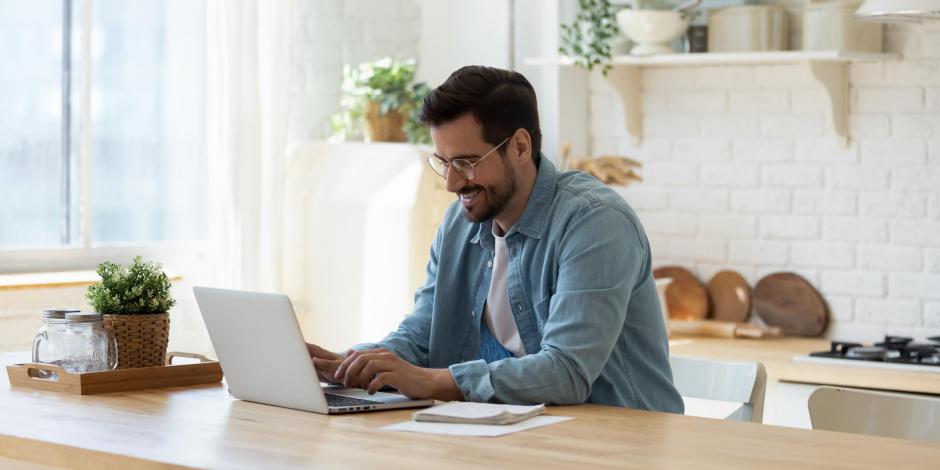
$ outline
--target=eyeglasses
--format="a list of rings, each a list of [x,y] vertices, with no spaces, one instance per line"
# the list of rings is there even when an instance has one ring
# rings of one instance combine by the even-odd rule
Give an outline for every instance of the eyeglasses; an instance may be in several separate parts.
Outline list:
[[[510,139],[512,136],[505,139],[484,155],[472,162],[467,159],[456,159],[450,162],[435,154],[428,155],[428,163],[435,172],[443,178],[447,178],[448,171],[449,167],[453,166],[458,171],[468,180],[473,180],[475,176],[475,166],[492,154]]]

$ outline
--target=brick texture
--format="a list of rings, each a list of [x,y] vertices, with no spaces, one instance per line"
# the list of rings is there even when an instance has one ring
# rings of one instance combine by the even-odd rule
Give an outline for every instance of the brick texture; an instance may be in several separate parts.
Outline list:
[[[887,62],[862,62],[849,64],[849,145],[843,147],[830,128],[827,106],[820,91],[799,65],[764,65],[719,67],[643,68],[642,77],[643,103],[651,108],[645,119],[644,140],[632,155],[647,163],[648,180],[624,194],[636,194],[638,211],[663,251],[654,254],[654,265],[677,263],[690,267],[705,281],[718,270],[740,269],[752,283],[767,273],[788,270],[803,274],[819,288],[829,303],[834,321],[827,334],[855,340],[871,340],[893,331],[922,337],[940,333],[940,28],[886,27],[885,51],[903,54],[904,59]],[[603,123],[618,119],[604,102],[591,111],[591,122]],[[592,135],[592,143],[626,138],[617,130]]]

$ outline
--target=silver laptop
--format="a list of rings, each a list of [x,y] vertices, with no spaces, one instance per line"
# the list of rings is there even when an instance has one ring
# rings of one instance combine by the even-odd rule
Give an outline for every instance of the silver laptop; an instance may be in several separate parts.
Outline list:
[[[194,287],[194,293],[231,394],[237,398],[248,401],[326,414],[420,407],[433,405],[433,400],[413,400],[399,394],[378,392],[372,396],[362,389],[336,386],[322,386],[306,346],[289,298],[285,295],[258,293],[201,287]]]

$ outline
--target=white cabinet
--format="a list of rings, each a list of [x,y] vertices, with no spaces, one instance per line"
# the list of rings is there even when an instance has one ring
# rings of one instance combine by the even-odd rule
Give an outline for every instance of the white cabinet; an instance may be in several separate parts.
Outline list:
[[[807,429],[811,429],[811,423],[808,410],[808,398],[819,385],[788,382],[775,381],[768,381],[765,398],[765,406],[763,420],[764,424]]]
[[[430,245],[447,204],[455,198],[444,189],[441,178],[431,170],[426,160],[429,148],[406,144],[382,143],[306,143],[290,147],[288,154],[285,209],[285,251],[291,254],[284,259],[285,291],[292,300],[307,339],[340,351],[359,342],[379,340],[395,328],[412,309],[414,291],[424,280]]]

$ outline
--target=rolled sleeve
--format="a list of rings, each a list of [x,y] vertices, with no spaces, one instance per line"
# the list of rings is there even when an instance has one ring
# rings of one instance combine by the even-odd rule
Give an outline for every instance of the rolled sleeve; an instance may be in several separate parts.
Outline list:
[[[489,366],[483,359],[450,365],[449,369],[465,400],[473,402],[488,402],[494,397],[496,393],[491,383]]]

